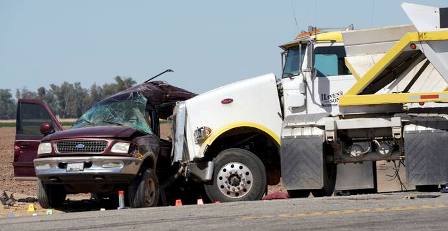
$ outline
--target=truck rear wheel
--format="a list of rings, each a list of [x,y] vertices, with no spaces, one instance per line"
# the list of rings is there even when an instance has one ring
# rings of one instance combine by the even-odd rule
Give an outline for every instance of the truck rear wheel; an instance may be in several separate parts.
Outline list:
[[[325,165],[324,166],[324,186],[322,189],[316,190],[312,190],[311,192],[314,197],[332,196],[330,195],[332,195],[335,189],[336,179],[337,169],[337,165],[335,164],[329,163]]]
[[[42,208],[57,208],[61,206],[65,200],[66,196],[66,193],[64,188],[63,185],[55,185],[43,184],[41,180],[37,180],[38,201]]]
[[[439,189],[438,185],[416,185],[415,188],[416,186],[416,191],[421,192],[438,192],[439,190]]]
[[[292,198],[307,198],[309,196],[310,192],[309,190],[287,190],[288,194],[289,197]]]
[[[149,207],[154,207],[158,205],[159,195],[159,186],[157,177],[153,169],[148,169],[143,172],[142,177],[136,177],[136,178],[129,188],[129,197],[130,207],[134,208]]]
[[[205,184],[205,191],[210,201],[230,202],[237,201],[257,200],[261,199],[265,192],[266,188],[266,173],[265,168],[261,160],[254,153],[243,149],[234,148],[230,149],[227,149],[219,153],[217,157],[213,160],[214,164],[214,170],[212,182]]]

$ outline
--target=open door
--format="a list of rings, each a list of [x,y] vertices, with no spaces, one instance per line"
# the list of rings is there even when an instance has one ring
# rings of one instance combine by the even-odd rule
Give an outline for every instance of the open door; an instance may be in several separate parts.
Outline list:
[[[36,158],[38,146],[43,136],[40,132],[40,125],[44,122],[51,123],[56,131],[62,130],[62,126],[55,116],[51,109],[43,101],[32,99],[19,99],[18,101],[16,121],[16,135],[14,147],[14,159],[13,163],[14,173],[14,177],[19,180],[24,180],[33,179],[35,176],[33,161]]]

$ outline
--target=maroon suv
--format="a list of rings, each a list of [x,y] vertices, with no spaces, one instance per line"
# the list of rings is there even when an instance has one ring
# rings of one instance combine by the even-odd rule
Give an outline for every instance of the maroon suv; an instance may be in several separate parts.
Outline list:
[[[72,128],[64,130],[46,104],[37,100],[19,100],[18,108],[14,165],[15,176],[20,177],[32,175],[33,164],[31,162],[34,158],[34,167],[38,182],[38,200],[42,207],[46,208],[60,206],[64,201],[67,193],[93,193],[99,197],[107,197],[116,194],[117,190],[124,190],[128,196],[128,202],[131,207],[147,207],[157,205],[159,194],[159,180],[170,174],[171,162],[171,142],[160,138],[159,119],[165,119],[171,115],[176,102],[191,98],[195,94],[159,81],[155,81],[141,84],[116,94],[99,102],[79,118]]]

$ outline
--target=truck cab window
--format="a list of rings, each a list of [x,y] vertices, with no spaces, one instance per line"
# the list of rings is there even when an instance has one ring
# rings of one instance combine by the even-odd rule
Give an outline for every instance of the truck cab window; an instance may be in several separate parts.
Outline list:
[[[283,68],[283,71],[282,78],[287,78],[298,75],[300,72],[305,53],[306,48],[307,47],[302,45],[301,47],[299,46],[289,48],[286,55],[285,64]]]
[[[332,46],[330,47],[317,47],[314,52],[314,67],[316,71],[316,76],[319,77],[335,76],[342,75],[346,75],[350,74],[349,70],[345,65],[344,59],[346,55],[345,50],[343,46]]]

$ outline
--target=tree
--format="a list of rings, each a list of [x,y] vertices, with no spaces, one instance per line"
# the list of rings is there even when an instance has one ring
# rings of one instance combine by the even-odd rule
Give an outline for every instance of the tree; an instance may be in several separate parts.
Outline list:
[[[136,84],[136,83],[131,77],[126,77],[116,76],[113,83],[106,83],[101,86],[94,84],[89,88],[83,88],[80,82],[73,83],[65,82],[59,85],[51,84],[49,88],[40,87],[35,91],[31,91],[26,88],[16,89],[16,99],[24,98],[29,99],[39,99],[45,101],[52,109],[56,114],[63,118],[76,118],[80,116],[93,105],[103,99],[118,92],[126,89]],[[0,118],[4,118],[13,119],[15,116],[16,104],[9,89],[1,89],[0,102]]]
[[[20,89],[16,89],[16,97],[17,99],[21,98],[26,99],[34,99],[38,97],[38,94],[35,92],[31,91],[24,87],[25,88]]]
[[[0,89],[0,119],[13,119],[15,118],[16,108],[16,104],[11,93],[9,89]]]

